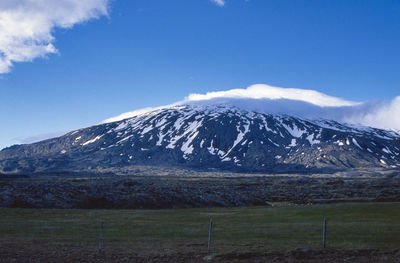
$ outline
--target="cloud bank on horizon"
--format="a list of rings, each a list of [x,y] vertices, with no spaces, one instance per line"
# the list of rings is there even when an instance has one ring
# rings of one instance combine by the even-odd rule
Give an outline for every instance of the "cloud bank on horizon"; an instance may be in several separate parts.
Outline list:
[[[111,0],[34,0],[0,0],[0,74],[10,72],[13,63],[31,61],[39,57],[44,57],[48,54],[57,53],[57,48],[52,44],[55,40],[53,34],[54,28],[70,28],[77,24],[108,14],[108,4]]]
[[[152,111],[170,107],[185,105],[200,105],[204,106],[222,104],[228,104],[243,109],[272,114],[285,114],[292,115],[309,119],[325,119],[338,121],[356,125],[361,125],[390,130],[400,131],[400,95],[390,102],[379,101],[365,102],[355,102],[336,97],[330,96],[314,90],[286,88],[275,87],[263,84],[257,84],[244,89],[235,89],[224,91],[207,92],[206,94],[190,94],[184,100],[168,105],[152,108],[146,108],[124,113],[120,115],[104,120],[103,123],[118,121],[140,115]]]

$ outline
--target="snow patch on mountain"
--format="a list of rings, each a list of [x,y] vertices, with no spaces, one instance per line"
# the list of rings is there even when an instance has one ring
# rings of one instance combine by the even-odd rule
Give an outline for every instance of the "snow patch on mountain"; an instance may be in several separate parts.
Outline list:
[[[91,144],[99,140],[103,135],[98,135],[100,136],[96,136],[96,137],[81,144],[83,146],[87,146],[85,145]]]

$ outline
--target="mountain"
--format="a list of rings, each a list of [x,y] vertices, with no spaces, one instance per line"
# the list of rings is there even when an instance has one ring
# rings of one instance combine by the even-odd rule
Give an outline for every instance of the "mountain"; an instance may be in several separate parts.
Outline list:
[[[226,104],[208,105],[187,104],[172,106],[143,113],[125,120],[102,124],[74,131],[59,137],[32,144],[11,146],[0,151],[0,172],[24,174],[43,172],[74,171],[100,171],[104,169],[131,167],[142,165],[169,167],[184,167],[204,170],[211,169],[248,172],[300,173],[327,172],[342,170],[349,168],[374,168],[378,167],[393,168],[400,168],[400,135],[396,132],[366,127],[345,124],[330,120],[313,120],[287,115],[263,113]]]

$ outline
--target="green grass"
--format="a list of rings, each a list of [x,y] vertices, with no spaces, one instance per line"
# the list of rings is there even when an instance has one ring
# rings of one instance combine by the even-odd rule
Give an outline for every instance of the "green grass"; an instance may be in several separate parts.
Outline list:
[[[213,238],[214,252],[276,250],[286,250],[300,247],[313,249],[321,248],[323,217],[328,219],[328,235],[327,242],[328,248],[341,249],[358,249],[367,248],[392,249],[400,247],[400,203],[348,203],[338,204],[303,206],[289,206],[261,207],[152,210],[78,210],[0,209],[0,244],[16,243],[26,246],[50,246],[55,244],[68,246],[77,245],[88,250],[95,250],[98,242],[100,221],[104,221],[104,249],[117,250],[144,251],[158,253],[165,251],[186,252],[205,251],[207,244],[209,217],[214,219]]]

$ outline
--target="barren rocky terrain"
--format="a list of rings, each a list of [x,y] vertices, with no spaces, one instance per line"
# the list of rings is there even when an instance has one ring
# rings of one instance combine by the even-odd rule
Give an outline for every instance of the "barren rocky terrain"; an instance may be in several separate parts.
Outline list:
[[[400,176],[395,173],[379,174],[374,176],[370,174],[356,173],[326,175],[320,174],[298,176],[294,174],[286,175],[245,174],[211,172],[207,173],[181,170],[169,170],[146,167],[142,167],[132,171],[127,171],[116,174],[108,173],[104,174],[68,174],[38,175],[31,177],[12,179],[6,176],[0,182],[0,207],[59,208],[178,208],[201,207],[224,207],[266,205],[278,202],[286,202],[298,204],[327,203],[331,202],[364,201],[380,202],[385,201],[400,201]]]

